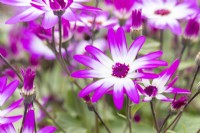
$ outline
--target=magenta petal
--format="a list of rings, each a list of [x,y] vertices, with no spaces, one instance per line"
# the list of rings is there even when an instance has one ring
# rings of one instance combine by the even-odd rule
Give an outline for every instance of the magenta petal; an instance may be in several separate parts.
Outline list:
[[[0,106],[2,106],[6,101],[13,93],[17,88],[19,84],[19,81],[16,80],[12,82],[6,87],[4,89],[0,95],[0,100],[1,98],[0,102]]]
[[[46,12],[44,15],[43,22],[42,20],[42,25],[44,29],[49,29],[56,25],[58,22],[58,16],[54,15],[53,12],[54,11],[50,12]]]
[[[146,94],[142,87],[138,84],[135,84],[136,88],[138,89],[140,93],[144,95],[145,94]]]
[[[56,129],[56,127],[52,126],[45,126],[45,127],[41,129],[36,133],[53,133]]]
[[[3,77],[1,77],[0,80],[0,92],[2,92],[6,86],[7,81],[7,77],[5,76]]]
[[[35,119],[34,110],[30,109],[32,110],[29,110],[25,118],[24,126],[23,129],[23,133],[34,133],[34,121]]]
[[[135,86],[133,81],[130,79],[128,79],[127,82],[124,83],[124,87],[128,96],[132,102],[133,101],[136,105],[137,104],[140,102],[140,97],[138,91]]]
[[[7,108],[5,110],[1,111],[1,116],[4,116],[10,112],[14,109],[20,106],[20,105],[23,100],[22,98],[18,100],[13,103]]]
[[[102,74],[102,72],[95,70],[80,70],[78,71],[77,71],[71,74],[72,77],[79,78],[103,78],[106,76]]]
[[[33,7],[31,7],[29,8],[23,12],[13,17],[6,22],[6,24],[14,24],[18,22],[23,22],[24,21],[25,22],[33,20],[40,16],[42,13],[43,15],[43,11],[41,11]]]
[[[79,96],[82,97],[86,96],[87,95],[91,92],[95,90],[101,86],[105,81],[106,80],[101,79],[103,80],[99,80],[95,82],[90,84],[80,91]]]
[[[178,78],[179,77],[175,77],[167,86],[166,90],[174,85]]]
[[[17,121],[22,118],[21,114],[20,116],[16,116],[6,117],[0,117],[0,125],[3,124],[13,123]]]
[[[122,109],[124,100],[124,96],[123,87],[124,86],[117,84],[114,85],[113,94],[113,99],[115,107],[119,110]]]
[[[180,94],[190,94],[192,93],[188,90],[180,88],[172,87],[171,87],[164,92],[167,92],[172,93],[177,94],[175,93]]]
[[[62,15],[62,19],[63,18],[66,20],[72,21],[76,21],[77,19],[77,17],[75,13],[73,13],[73,12],[69,7],[66,11],[65,9],[65,13]]]
[[[118,28],[117,32],[116,33],[116,42],[118,47],[121,54],[121,56],[125,57],[127,54],[127,44],[125,34],[123,29],[122,28]]]
[[[12,123],[8,124],[6,124],[0,125],[0,133],[16,133],[16,131]]]
[[[174,34],[180,35],[182,32],[181,26],[180,25],[177,20],[172,20],[174,19],[170,20],[170,24],[168,24],[169,27]]]
[[[153,52],[145,55],[139,58],[139,60],[142,60],[140,61],[145,60],[150,60],[155,59],[160,57],[163,53],[162,51],[155,51],[157,52]]]

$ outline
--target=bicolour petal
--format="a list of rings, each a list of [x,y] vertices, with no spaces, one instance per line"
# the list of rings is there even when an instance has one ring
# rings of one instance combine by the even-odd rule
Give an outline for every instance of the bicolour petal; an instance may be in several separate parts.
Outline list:
[[[23,127],[23,131],[21,132],[26,133],[34,133],[34,122],[35,124],[34,120],[35,120],[34,110],[30,109],[32,110],[29,110],[25,118],[24,126]]]
[[[0,4],[1,3],[13,6],[30,6],[30,4],[31,0],[0,0]]]
[[[0,125],[3,124],[13,123],[17,121],[23,117],[20,115],[18,116],[4,117],[0,117]]]
[[[90,57],[83,55],[75,55],[74,58],[75,60],[84,65],[94,69],[99,69],[103,68],[104,69],[105,68],[101,63],[94,59],[93,59]]]
[[[113,86],[114,82],[115,81],[111,81],[114,79],[110,78],[112,79],[106,78],[108,79],[104,79],[105,81],[103,84],[96,89],[92,97],[92,102],[96,102],[108,91],[111,86]]]
[[[127,94],[131,101],[135,103],[136,104],[138,104],[140,101],[140,97],[138,91],[135,86],[134,82],[130,79],[127,78],[124,82],[124,88]]]
[[[90,95],[88,94],[92,92],[101,86],[105,81],[106,80],[103,79],[99,80],[95,82],[90,84],[80,91],[79,94],[80,97],[85,97],[83,96]]]
[[[19,81],[16,80],[12,82],[8,85],[7,85],[0,95],[0,100],[1,98],[0,102],[0,106],[2,106],[6,101],[13,93],[17,88],[19,84]]]
[[[100,11],[100,9],[98,8],[89,6],[83,5],[79,3],[73,2],[70,6],[70,8],[74,9],[72,8],[77,9],[78,9],[91,12],[95,13]]]
[[[136,57],[138,53],[138,52],[141,48],[145,41],[146,40],[144,36],[141,36],[136,39],[134,41],[131,45],[128,51],[126,59],[126,63],[132,63],[133,61]]]
[[[160,100],[166,102],[172,102],[174,100],[169,98],[168,98],[161,94],[157,94],[155,97]]]
[[[113,99],[115,107],[119,110],[123,107],[124,97],[123,84],[119,82],[118,82],[114,85],[113,92]]]
[[[41,129],[36,133],[53,133],[56,129],[56,127],[52,126],[45,126],[45,127]]]
[[[23,100],[22,98],[18,100],[11,104],[9,107],[2,111],[0,109],[0,116],[4,116],[16,108],[19,107]]]
[[[66,20],[72,21],[76,21],[77,19],[77,17],[75,13],[69,8],[67,10],[66,8],[64,15],[63,13],[62,18],[64,18]]]
[[[6,86],[7,81],[7,77],[5,76],[3,77],[1,77],[0,80],[0,92],[2,92]]]
[[[93,46],[86,46],[86,48],[85,48],[87,52],[88,52],[94,56],[97,60],[107,67],[111,67],[114,63],[111,59],[106,56],[102,51],[97,48]]]
[[[166,91],[169,87],[170,88],[174,85],[178,78],[179,77],[175,77],[167,86]]]
[[[152,100],[152,97],[147,96],[146,95],[142,101],[144,102],[148,102]]]
[[[12,123],[8,124],[4,124],[0,125],[0,133],[16,133],[16,131]]]
[[[31,7],[27,9],[23,12],[9,19],[6,23],[7,24],[14,24],[18,22],[25,22],[33,20],[37,18],[44,13],[44,12],[33,7]]]
[[[127,77],[132,78],[138,78],[151,79],[156,78],[159,76],[157,74],[149,73],[129,73],[127,76]]]
[[[138,59],[140,61],[148,60],[152,60],[160,57],[161,55],[162,57],[163,52],[161,51],[157,51],[155,52],[154,52],[147,54],[143,56]]]
[[[177,20],[173,19],[170,19],[170,23],[169,21],[168,25],[171,31],[175,34],[179,35],[183,32],[182,31],[181,27]]]
[[[188,90],[180,88],[174,87],[170,87],[170,88],[165,91],[165,92],[172,93],[177,94],[175,93],[180,94],[190,94],[192,93]]]
[[[58,16],[54,15],[53,11],[51,12],[45,12],[44,17],[42,21],[42,25],[44,29],[49,29],[56,25],[58,22]]]
[[[105,78],[110,76],[112,75],[108,72],[103,73],[103,72],[95,70],[81,70],[77,71],[71,74],[72,77],[77,78]]]

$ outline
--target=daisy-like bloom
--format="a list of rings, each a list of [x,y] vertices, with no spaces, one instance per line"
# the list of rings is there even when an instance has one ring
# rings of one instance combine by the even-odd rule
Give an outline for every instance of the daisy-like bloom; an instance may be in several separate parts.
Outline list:
[[[181,88],[173,87],[174,84],[178,78],[179,77],[175,77],[167,86],[167,83],[175,72],[178,67],[179,63],[179,60],[175,60],[172,64],[168,69],[164,70],[160,73],[158,78],[153,79],[153,80],[151,83],[150,81],[146,79],[142,79],[142,84],[144,85],[137,84],[137,87],[142,95],[144,95],[144,99],[143,100],[144,102],[148,102],[152,100],[154,98],[164,101],[169,102],[174,100],[169,98],[168,98],[163,95],[164,93],[181,94],[190,94],[190,91]]]
[[[184,37],[187,39],[194,39],[198,38],[200,26],[200,23],[195,19],[197,18],[194,18],[189,20],[187,25],[186,26],[184,33]]]
[[[178,4],[176,0],[142,0],[143,3],[142,6],[143,15],[147,18],[149,24],[153,27],[159,29],[164,29],[168,28],[175,34],[180,35],[182,31],[179,23],[178,20],[183,19],[195,13],[195,10],[190,7],[191,6],[190,3],[185,2],[179,3]]]
[[[94,27],[93,26],[93,22],[95,18],[94,28],[96,29],[105,28],[112,28],[116,25],[118,24],[118,20],[114,18],[107,19],[109,18],[109,13],[105,12],[101,12],[100,14],[96,14],[95,16],[92,16],[88,14],[84,13],[81,14],[79,18],[79,21],[76,22],[76,25],[79,26],[86,26],[90,28]]]
[[[34,119],[35,115],[34,114],[34,110],[30,109],[27,113],[23,128],[22,133],[34,133]],[[8,124],[4,124],[0,125],[0,132],[3,133],[17,133],[12,123]],[[47,126],[43,128],[36,132],[39,133],[53,133],[56,129],[55,127],[51,126]]]
[[[58,20],[58,16],[60,16],[64,19],[69,21],[73,21],[77,20],[77,17],[75,13],[74,13],[76,9],[91,11],[95,11],[99,10],[99,9],[87,6],[80,4],[80,2],[86,2],[90,0],[0,0],[0,2],[6,4],[14,6],[22,7],[26,7],[27,9],[21,13],[14,17],[10,19],[5,23],[9,24],[13,24],[19,22],[25,22],[33,20],[37,18],[42,15],[44,15],[42,22],[42,26],[46,29],[48,29],[52,27],[57,24]]]
[[[137,59],[136,58],[138,52],[144,43],[146,38],[142,36],[136,39],[131,45],[128,50],[126,40],[125,34],[122,28],[119,28],[116,33],[111,28],[108,32],[108,42],[112,57],[112,60],[108,57],[99,49],[93,46],[86,46],[86,51],[91,54],[94,58],[84,55],[75,55],[73,59],[92,69],[80,70],[74,73],[70,76],[77,78],[99,78],[99,80],[95,82],[90,84],[80,91],[79,96],[84,97],[88,95],[92,92],[94,92],[92,98],[92,102],[97,102],[103,95],[109,91],[109,88],[113,87],[112,92],[113,90],[113,95],[114,103],[117,109],[121,109],[123,105],[124,95],[125,92],[132,101],[137,104],[140,100],[139,94],[132,79],[141,78],[154,78],[158,75],[147,73],[141,73],[135,72],[139,69],[150,68],[155,68],[161,66],[167,65],[167,63],[163,61],[157,59],[162,55],[162,51],[151,53]]]

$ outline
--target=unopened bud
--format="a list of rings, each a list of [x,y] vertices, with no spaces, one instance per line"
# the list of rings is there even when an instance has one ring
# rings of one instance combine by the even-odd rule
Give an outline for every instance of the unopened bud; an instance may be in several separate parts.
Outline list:
[[[195,60],[197,66],[200,66],[200,52],[199,52],[196,57]]]
[[[187,104],[188,98],[187,96],[183,96],[178,99],[179,100],[174,99],[171,104],[171,109],[170,107],[171,111],[171,112],[175,113],[179,111],[180,110],[182,110],[183,106]]]
[[[131,32],[131,36],[134,41],[137,37],[138,37],[142,35],[142,11],[140,10],[133,10],[132,13],[132,21]]]

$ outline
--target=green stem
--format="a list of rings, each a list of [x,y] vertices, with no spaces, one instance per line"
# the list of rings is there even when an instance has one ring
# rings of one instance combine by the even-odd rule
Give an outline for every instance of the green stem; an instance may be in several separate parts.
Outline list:
[[[160,50],[162,51],[163,50],[163,46],[164,34],[164,30],[160,30]]]
[[[194,82],[200,69],[200,66],[197,66],[195,73],[190,86],[190,90],[191,92],[194,84]]]
[[[153,103],[151,100],[150,104],[151,110],[153,117],[154,122],[157,133],[158,133],[158,128],[157,121],[154,108]]]
[[[166,123],[168,119],[169,119],[171,115],[171,111],[170,110],[167,116],[166,116],[158,132],[160,133],[162,130],[162,129]]]
[[[126,108],[127,112],[127,121],[129,129],[129,133],[132,133],[132,129],[131,118],[131,109],[129,104],[130,102],[129,98],[127,96],[127,104]]]

